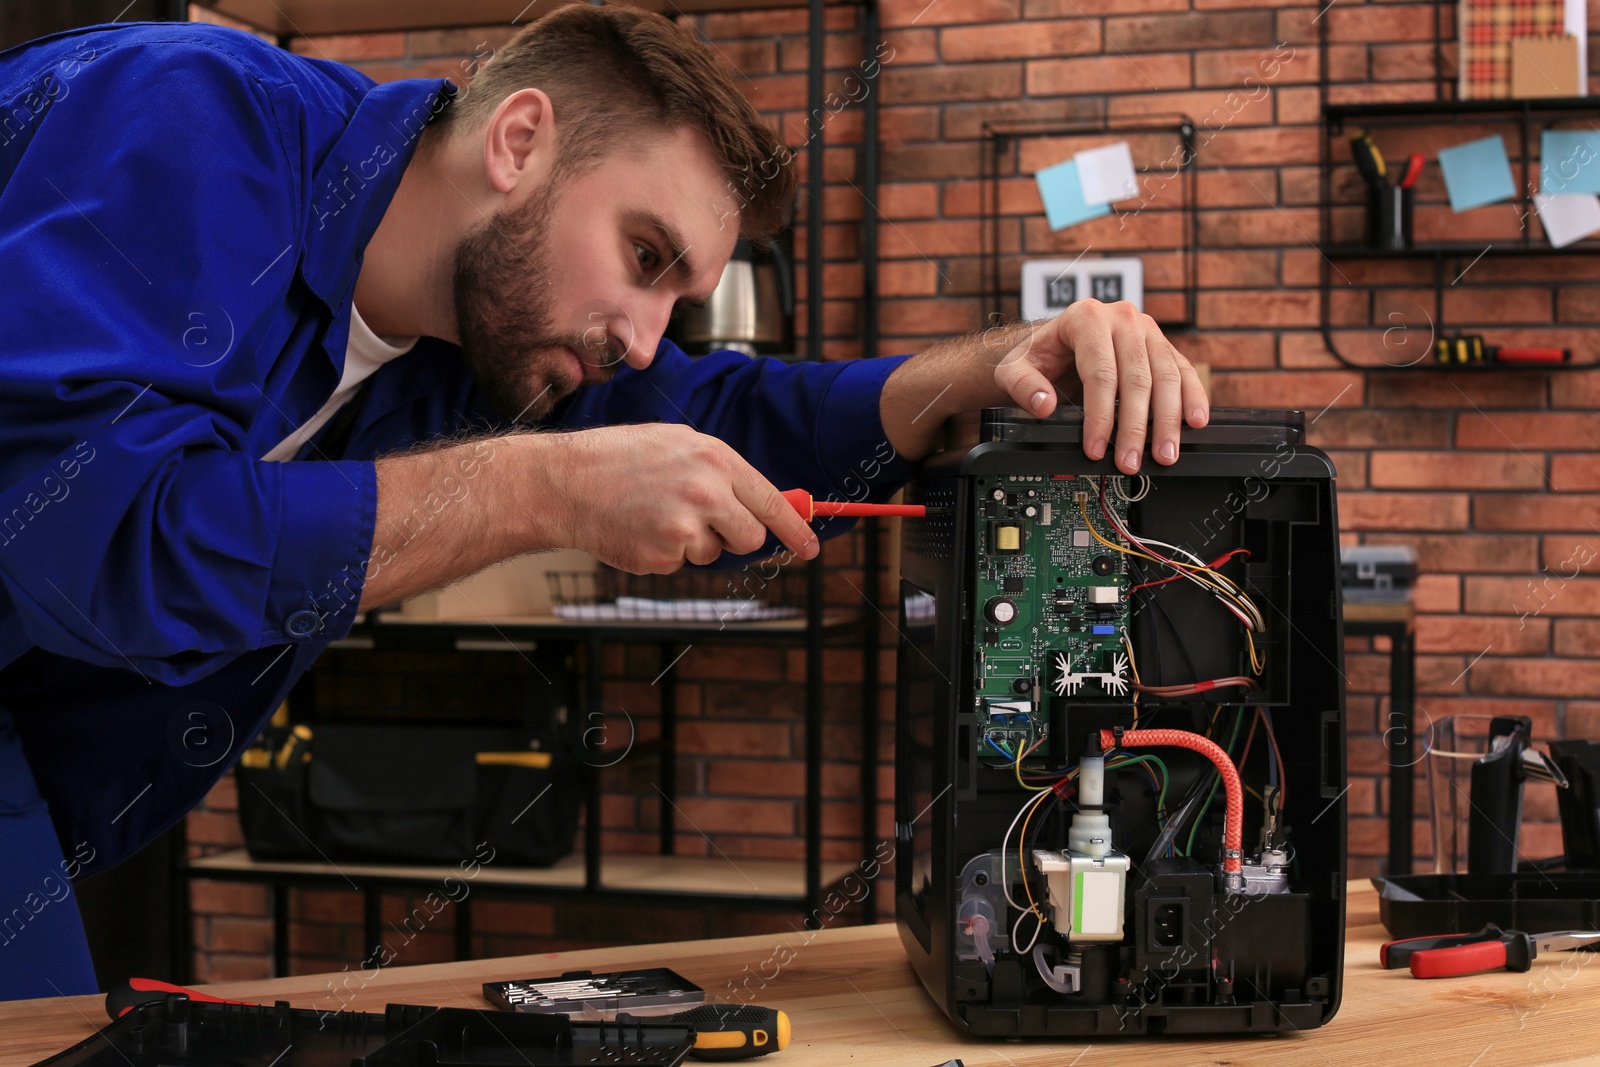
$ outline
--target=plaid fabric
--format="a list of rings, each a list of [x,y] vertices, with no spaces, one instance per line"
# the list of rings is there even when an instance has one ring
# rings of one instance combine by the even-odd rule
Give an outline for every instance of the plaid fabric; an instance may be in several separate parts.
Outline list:
[[[1461,99],[1509,98],[1511,85],[1511,39],[1518,37],[1559,35],[1564,32],[1564,0],[1461,0],[1458,15],[1460,46],[1460,74],[1459,95]]]

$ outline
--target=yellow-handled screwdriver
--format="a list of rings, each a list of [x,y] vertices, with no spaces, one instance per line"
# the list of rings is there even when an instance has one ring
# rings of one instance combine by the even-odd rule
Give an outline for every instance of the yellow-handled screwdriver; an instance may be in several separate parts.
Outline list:
[[[783,1050],[790,1042],[791,1028],[788,1015],[780,1010],[752,1005],[704,1004],[667,1016],[629,1016],[636,1020],[667,1021],[693,1027],[697,1036],[691,1054],[698,1059],[710,1061],[727,1061],[747,1059]]]

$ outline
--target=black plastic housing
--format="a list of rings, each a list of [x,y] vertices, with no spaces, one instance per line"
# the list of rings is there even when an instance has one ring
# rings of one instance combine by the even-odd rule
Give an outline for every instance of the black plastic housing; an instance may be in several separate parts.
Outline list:
[[[959,920],[962,871],[973,858],[999,848],[1028,793],[981,750],[984,726],[973,709],[987,629],[975,574],[986,537],[980,520],[1001,479],[1118,475],[1111,461],[1086,458],[1076,418],[1037,419],[1007,408],[986,413],[981,444],[934,457],[908,491],[909,501],[929,505],[927,518],[907,520],[902,539],[897,697],[896,918],[909,959],[928,992],[960,1030],[1009,1038],[1307,1030],[1329,1022],[1339,1005],[1343,951],[1345,863],[1345,715],[1334,468],[1325,454],[1302,443],[1300,413],[1216,410],[1208,428],[1183,430],[1180,460],[1168,467],[1144,460],[1150,494],[1127,508],[1128,528],[1212,558],[1240,546],[1252,553],[1227,565],[1268,618],[1256,640],[1268,659],[1256,693],[1225,696],[1247,729],[1256,707],[1271,710],[1287,791],[1282,820],[1291,853],[1287,892],[1247,896],[1226,892],[1220,880],[1220,801],[1195,830],[1194,858],[1144,860],[1156,836],[1153,789],[1131,769],[1107,774],[1107,807],[1118,848],[1130,856],[1123,942],[1082,946],[1082,991],[1066,995],[1047,988],[1033,960],[1010,950],[1009,935],[999,936],[993,966],[973,957]],[[1162,592],[1159,612],[1131,606],[1126,629],[1141,669],[1172,679],[1234,675],[1246,661],[1242,629],[1210,595],[1179,581]],[[1133,722],[1128,700],[1045,696],[1050,736],[1036,751],[1055,767],[1073,767],[1096,731]],[[1140,725],[1204,732],[1210,704],[1191,698],[1140,702]],[[1064,849],[1072,805],[1045,803],[1029,840],[1034,848]],[[1204,758],[1182,749],[1160,749],[1179,797],[1213,771]],[[1244,852],[1257,851],[1263,808],[1247,796]],[[1262,734],[1242,772],[1258,793],[1265,784]],[[1001,901],[994,928],[1009,931],[1020,914]],[[1045,933],[1052,963],[1069,949]],[[1016,887],[1013,851],[1004,876]]]

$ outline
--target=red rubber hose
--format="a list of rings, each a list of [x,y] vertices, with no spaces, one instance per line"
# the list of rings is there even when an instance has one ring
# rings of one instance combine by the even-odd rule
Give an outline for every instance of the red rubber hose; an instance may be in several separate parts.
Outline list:
[[[1212,741],[1197,733],[1168,729],[1136,729],[1121,732],[1120,740],[1112,730],[1101,730],[1100,740],[1102,748],[1108,751],[1116,747],[1153,746],[1170,746],[1187,748],[1208,757],[1217,766],[1225,791],[1224,846],[1223,870],[1229,873],[1242,872],[1242,844],[1243,790],[1237,769],[1225,751]]]

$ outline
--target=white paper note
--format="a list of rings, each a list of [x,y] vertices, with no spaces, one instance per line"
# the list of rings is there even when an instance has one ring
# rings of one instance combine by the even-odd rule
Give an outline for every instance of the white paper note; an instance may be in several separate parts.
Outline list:
[[[1124,141],[1094,149],[1080,152],[1075,157],[1082,186],[1084,201],[1090,205],[1106,204],[1135,196],[1138,191],[1137,179],[1128,143]]]
[[[1552,247],[1560,248],[1600,231],[1600,197],[1590,194],[1560,194],[1554,195],[1534,194],[1533,199],[1541,221]]]

